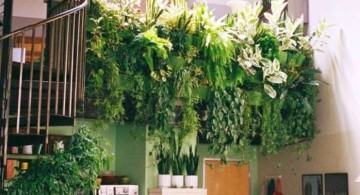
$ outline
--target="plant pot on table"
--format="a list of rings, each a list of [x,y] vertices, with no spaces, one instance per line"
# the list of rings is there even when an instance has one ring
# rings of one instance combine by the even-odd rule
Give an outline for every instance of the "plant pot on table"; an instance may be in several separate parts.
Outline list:
[[[170,188],[171,186],[171,175],[169,174],[159,174],[158,177],[158,187],[161,188]]]
[[[184,185],[184,176],[182,175],[173,175],[171,178],[171,186],[175,188],[182,188]]]
[[[188,188],[197,188],[198,186],[198,176],[196,175],[186,175],[185,178],[185,187]]]

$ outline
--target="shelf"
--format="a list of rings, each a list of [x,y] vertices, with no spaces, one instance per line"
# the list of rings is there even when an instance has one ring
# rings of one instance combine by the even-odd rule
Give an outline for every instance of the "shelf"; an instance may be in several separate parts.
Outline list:
[[[45,144],[46,139],[46,135],[44,134],[39,135],[29,134],[9,134],[8,141],[8,146],[10,147],[15,146],[32,145],[41,144]]]
[[[41,154],[37,155],[37,154],[30,155],[26,154],[8,154],[7,157],[9,159],[24,160],[33,160],[37,159],[41,157],[45,157],[48,155]]]
[[[187,188],[155,188],[153,189],[149,189],[149,195],[207,195],[207,189],[199,188],[191,188],[193,189]]]

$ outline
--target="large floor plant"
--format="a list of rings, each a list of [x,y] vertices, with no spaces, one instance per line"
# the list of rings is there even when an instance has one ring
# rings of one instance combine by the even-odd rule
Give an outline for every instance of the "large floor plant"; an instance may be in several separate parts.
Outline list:
[[[92,135],[91,130],[84,126],[83,126],[71,137],[69,142],[65,144],[65,151],[57,150],[52,155],[38,159],[30,163],[29,168],[26,172],[20,172],[14,179],[10,181],[10,185],[5,194],[41,194],[45,195],[62,194],[77,194],[81,193],[88,194],[94,191],[96,187],[95,181],[102,167],[109,165],[111,158],[110,154],[104,149],[102,147],[98,138]]]

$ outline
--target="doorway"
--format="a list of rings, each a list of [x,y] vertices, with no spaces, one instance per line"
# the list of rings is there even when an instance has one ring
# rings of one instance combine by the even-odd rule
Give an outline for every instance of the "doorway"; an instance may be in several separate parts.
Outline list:
[[[236,160],[230,160],[226,165],[221,163],[219,159],[204,159],[204,187],[207,189],[208,195],[250,195],[250,168],[248,164],[239,164],[240,161]]]

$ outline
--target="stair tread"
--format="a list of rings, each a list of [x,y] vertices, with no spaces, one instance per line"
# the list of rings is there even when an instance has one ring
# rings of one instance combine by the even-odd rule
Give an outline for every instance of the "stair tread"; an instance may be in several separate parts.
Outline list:
[[[28,135],[27,130],[27,128],[21,128],[19,129],[19,133],[16,133],[16,128],[9,128],[9,130],[8,134],[12,136],[18,136],[35,135],[46,135],[46,130],[44,129],[40,129],[40,134],[37,134],[37,129],[35,128],[30,128],[29,131],[30,131]]]
[[[22,88],[25,89],[29,89],[31,81],[29,80],[23,80],[22,84]],[[38,80],[33,80],[32,83],[32,88],[35,89],[39,89],[40,87],[40,83],[42,83]],[[63,91],[64,85],[66,85],[68,91],[71,83],[69,83],[64,84],[64,82],[58,82],[59,86],[59,90],[62,91]],[[19,86],[19,80],[13,79],[12,82],[12,88],[18,88]],[[49,81],[43,81],[42,84],[42,88],[43,90],[47,90],[49,86]],[[57,81],[51,81],[51,88],[52,90],[56,90]],[[74,86],[74,83],[73,84]]]
[[[75,121],[74,117],[71,117],[60,115],[51,114],[50,117],[50,121],[49,125],[52,126],[74,126],[75,122]],[[20,127],[26,127],[27,123],[27,116],[20,116]],[[16,117],[10,117],[9,120],[9,127],[16,127],[17,119]],[[37,116],[31,116],[30,119],[30,126],[32,126],[33,127],[37,125]],[[46,126],[46,115],[41,115],[40,126]]]
[[[27,62],[23,63],[23,68],[26,69],[30,70],[31,66],[31,63]],[[13,62],[13,68],[17,69],[20,68],[21,63],[17,62]],[[34,71],[40,71],[40,66],[35,63],[34,64]],[[49,67],[44,65],[43,68],[43,69],[46,73],[49,72]]]
[[[48,66],[44,65],[43,68],[43,76],[44,80],[48,80],[49,74],[50,71],[52,75],[52,78],[56,78],[57,72],[57,70],[53,68],[53,69],[50,70]],[[19,78],[20,68],[21,63],[17,62],[13,62],[12,65],[12,77],[13,79],[17,79]],[[33,69],[33,78],[39,78],[40,76],[40,65],[39,65],[35,63]],[[31,69],[31,63],[27,62],[23,63],[23,72],[25,72],[30,73]],[[62,80],[65,74],[64,70],[60,70],[59,75],[60,73],[60,79]],[[24,78],[24,79],[29,78],[29,75],[31,74],[23,74]],[[69,71],[68,69],[68,73],[70,73]]]

